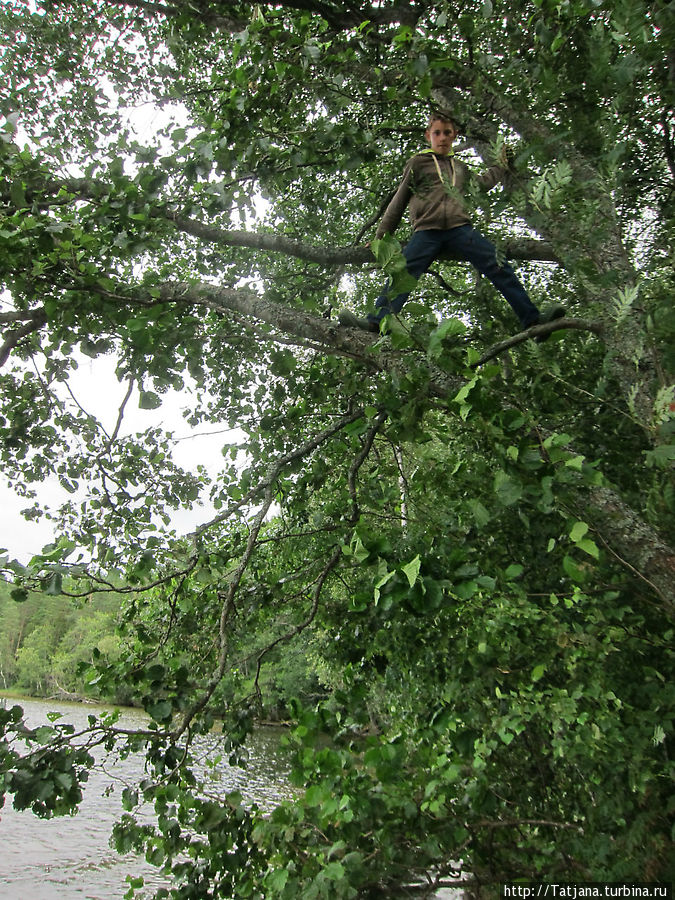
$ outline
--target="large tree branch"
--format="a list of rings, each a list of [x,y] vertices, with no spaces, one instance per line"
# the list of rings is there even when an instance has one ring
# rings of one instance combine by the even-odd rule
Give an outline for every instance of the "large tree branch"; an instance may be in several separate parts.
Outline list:
[[[171,2],[153,2],[153,0],[109,0],[109,2],[121,6],[127,7],[132,10],[136,9],[148,14],[165,18],[173,18],[186,15],[195,16],[196,12],[194,5],[178,0]],[[236,18],[208,12],[205,9],[199,17],[201,21],[207,23],[216,29],[234,33],[243,31],[249,23],[249,19],[243,18]]]
[[[47,318],[43,309],[38,309],[30,313],[29,320],[21,327],[11,331],[7,334],[0,350],[0,367],[4,366],[8,359],[11,353],[25,337],[37,331],[46,324]],[[11,314],[3,314],[7,317]]]
[[[181,216],[163,213],[163,217],[169,218],[179,230],[203,240],[223,246],[234,246],[279,253],[307,261],[325,265],[374,265],[373,255],[367,247],[347,247],[337,248],[317,246],[289,238],[284,235],[224,229]],[[557,262],[557,258],[550,243],[529,238],[512,238],[499,245],[510,259]]]
[[[349,357],[361,363],[373,372],[401,372],[408,364],[406,355],[380,345],[378,353],[372,351],[380,336],[359,329],[345,328],[331,320],[318,317],[293,308],[269,301],[250,290],[228,288],[204,284],[166,283],[161,286],[160,295],[162,301],[194,304],[208,307],[216,311],[229,311],[243,316],[248,320],[263,322],[302,344],[311,343],[312,349],[329,354]],[[603,332],[598,323],[572,318],[563,318],[551,322],[535,326],[494,345],[486,351],[474,367],[479,366],[509,349],[529,339],[547,335],[556,330],[565,329],[583,330],[598,334]],[[430,377],[427,388],[430,395],[446,399],[454,395],[466,382],[461,376],[449,374],[424,358]]]
[[[336,266],[352,265],[357,266],[376,265],[372,254],[366,246],[335,247],[318,245],[294,239],[282,234],[229,229],[182,215],[163,205],[158,204],[151,207],[150,213],[153,218],[170,222],[179,231],[204,241],[224,247],[237,247],[280,254],[326,266]],[[79,199],[95,201],[111,195],[112,187],[102,181],[84,178],[56,179],[50,178],[41,185],[26,190],[26,196],[31,199],[48,194],[56,195],[65,192]],[[500,247],[510,259],[559,262],[551,243],[544,241],[526,238],[512,238],[501,243]],[[9,191],[4,191],[0,196],[3,202],[11,202]]]
[[[279,7],[291,11],[307,12],[321,17],[327,22],[334,33],[339,33],[350,30],[367,20],[378,26],[400,23],[414,25],[424,11],[406,0],[402,0],[390,5],[378,6],[367,4],[361,5],[350,3],[330,3],[323,0],[286,0],[280,4],[273,0],[261,0],[260,7],[270,6]],[[195,16],[195,4],[179,0],[171,2],[154,2],[154,0],[109,0],[118,5],[140,10],[153,16],[160,16],[168,19],[186,15]],[[250,23],[250,18],[237,18],[223,15],[219,12],[214,12],[205,5],[199,14],[200,21],[215,29],[232,33],[242,32]]]
[[[172,303],[184,303],[205,306],[219,312],[232,312],[266,324],[301,343],[311,342],[312,348],[323,353],[351,358],[361,363],[372,372],[403,372],[409,367],[405,355],[385,348],[380,348],[380,352],[374,352],[373,348],[378,339],[377,335],[356,329],[345,328],[333,321],[317,317],[296,309],[271,302],[247,289],[234,289],[204,284],[166,283],[160,287],[160,300]],[[461,377],[448,374],[429,363],[430,381],[427,389],[431,395],[445,398],[457,392],[465,381]]]
[[[590,509],[597,532],[608,550],[636,576],[654,590],[668,607],[671,615],[675,606],[675,553],[645,521],[638,513],[626,504],[616,492],[607,487],[596,487],[590,490]]]
[[[377,336],[367,332],[341,327],[330,321],[268,301],[248,290],[236,290],[203,284],[195,285],[178,283],[162,285],[160,297],[162,301],[187,303],[206,306],[217,311],[234,312],[249,319],[253,318],[301,341],[311,341],[315,350],[326,353],[347,356],[360,362],[372,372],[405,373],[409,364],[409,356],[380,347],[374,352]],[[597,518],[598,526],[609,548],[645,582],[652,587],[670,615],[675,604],[675,551],[610,487],[585,487],[583,500],[590,504]],[[599,325],[574,319],[562,319],[535,327],[495,346],[484,355],[481,361],[485,361],[530,337],[548,333],[564,327],[589,330],[597,333]],[[429,375],[427,390],[430,395],[446,400],[451,399],[466,381],[461,376],[448,374],[425,360]]]

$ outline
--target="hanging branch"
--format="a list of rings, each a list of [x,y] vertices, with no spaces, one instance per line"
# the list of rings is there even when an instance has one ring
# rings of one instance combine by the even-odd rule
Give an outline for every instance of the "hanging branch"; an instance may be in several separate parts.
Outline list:
[[[8,333],[3,344],[0,348],[0,367],[4,366],[12,352],[24,338],[37,331],[46,324],[47,318],[43,309],[38,309],[31,313],[30,320],[20,327],[15,330]],[[8,314],[4,314],[6,320],[8,321]]]
[[[338,543],[328,561],[314,583],[314,587],[309,611],[305,620],[292,628],[266,646],[258,655],[255,682],[256,693],[260,695],[259,681],[263,658],[278,645],[293,638],[307,628],[313,621],[318,610],[321,593],[326,580],[337,564],[342,556],[341,544]],[[386,417],[385,412],[380,412],[366,434],[361,450],[354,459],[350,467],[347,479],[348,490],[352,501],[351,513],[347,521],[348,527],[353,527],[358,521],[360,513],[357,494],[356,481],[359,470],[367,458],[372,448],[374,440]]]
[[[176,739],[185,732],[193,718],[205,707],[222,679],[227,665],[229,645],[229,624],[235,612],[235,598],[245,572],[258,544],[258,535],[275,499],[276,483],[283,470],[299,459],[304,458],[340,431],[348,424],[362,417],[362,409],[341,417],[339,421],[272,463],[265,478],[240,501],[234,507],[239,509],[244,502],[248,504],[262,492],[264,496],[261,506],[249,527],[249,533],[245,549],[235,571],[229,574],[228,590],[224,593],[218,632],[218,659],[216,669],[208,681],[201,696],[186,712],[175,734]],[[209,528],[222,521],[232,513],[232,508],[197,530],[196,534],[201,535]],[[329,563],[318,590],[332,568]]]

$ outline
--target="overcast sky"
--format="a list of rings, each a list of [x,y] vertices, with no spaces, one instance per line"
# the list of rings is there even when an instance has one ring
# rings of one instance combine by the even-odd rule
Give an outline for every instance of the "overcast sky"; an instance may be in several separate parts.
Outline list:
[[[138,408],[138,394],[137,390],[126,405],[122,435],[160,426],[174,433],[177,440],[174,452],[175,463],[191,471],[199,464],[205,465],[211,475],[216,473],[223,464],[222,446],[241,441],[241,432],[219,432],[217,424],[210,427],[206,424],[198,429],[191,429],[180,413],[190,402],[191,394],[187,390],[162,395],[162,407],[157,410],[142,410]],[[81,406],[101,421],[108,433],[112,433],[127,386],[118,382],[114,372],[114,357],[90,358],[77,354],[78,368],[68,383]],[[20,513],[21,509],[33,505],[8,488],[6,480],[0,471],[0,548],[8,549],[10,557],[26,562],[56,537],[50,521],[27,522]],[[160,136],[161,130],[171,123],[184,126],[189,119],[180,104],[166,104],[161,110],[148,101],[135,108],[119,109],[138,141],[171,152],[170,142]],[[179,533],[187,533],[214,515],[214,510],[210,507],[177,511],[172,523]],[[38,497],[41,502],[55,509],[63,501],[73,498],[53,478],[38,485]],[[14,139],[21,145],[31,143],[22,128],[19,115]],[[260,196],[253,196],[258,217],[262,217],[268,206]],[[115,101],[113,88],[102,81],[113,105]],[[255,218],[247,217],[245,223],[237,222],[238,227],[255,225]]]
[[[242,438],[234,431],[220,431],[217,425],[205,425],[193,430],[184,420],[180,412],[190,404],[191,393],[187,389],[179,393],[171,392],[162,396],[162,407],[156,410],[138,409],[138,391],[134,392],[126,406],[121,435],[126,435],[161,425],[166,430],[173,432],[177,440],[174,452],[175,462],[185,468],[193,471],[201,463],[213,474],[223,465],[222,446],[237,442]],[[73,373],[70,383],[71,389],[81,407],[99,419],[109,434],[113,432],[121,403],[128,387],[118,382],[114,372],[114,358],[105,356],[93,359],[78,355],[79,368]],[[44,519],[39,522],[27,522],[19,512],[32,504],[8,488],[6,480],[3,476],[0,480],[0,547],[7,549],[11,558],[15,558],[24,563],[55,539],[52,523]],[[55,477],[33,486],[37,488],[39,501],[54,508],[64,501],[74,497],[61,488]],[[181,533],[187,533],[214,514],[211,508],[177,511],[172,524]]]

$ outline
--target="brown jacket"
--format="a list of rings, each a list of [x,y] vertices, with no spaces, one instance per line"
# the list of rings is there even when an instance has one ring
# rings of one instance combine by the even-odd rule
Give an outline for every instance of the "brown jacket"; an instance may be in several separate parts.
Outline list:
[[[467,165],[451,156],[442,157],[428,150],[413,156],[406,165],[403,177],[395,195],[387,207],[375,236],[380,239],[384,234],[395,232],[407,206],[413,230],[447,229],[471,223],[463,204],[463,191],[469,178],[474,178],[488,191],[503,179],[506,170],[498,166],[492,166],[478,176],[470,171]]]

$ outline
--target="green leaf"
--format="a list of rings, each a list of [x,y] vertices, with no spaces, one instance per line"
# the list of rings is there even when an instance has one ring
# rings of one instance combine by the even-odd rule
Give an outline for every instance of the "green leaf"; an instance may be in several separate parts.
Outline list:
[[[491,515],[483,504],[479,500],[473,499],[466,502],[476,523],[481,528],[488,524],[491,519]]]
[[[593,540],[588,538],[584,538],[576,542],[576,546],[595,559],[599,559],[599,549]]]
[[[585,460],[585,457],[581,455],[577,455],[572,457],[565,460],[565,466],[576,470],[581,471]]]
[[[410,563],[402,567],[402,571],[407,577],[410,587],[412,588],[417,580],[420,571],[421,561],[418,554]]]
[[[453,398],[453,402],[458,403],[462,403],[468,396],[478,382],[478,376],[475,376],[461,388]]]
[[[652,740],[654,745],[658,745],[664,742],[666,737],[666,733],[660,724],[654,725],[654,731]]]
[[[10,197],[12,204],[18,208],[25,208],[28,204],[25,193],[24,186],[21,181],[12,181],[10,188]]]
[[[584,583],[587,579],[587,575],[570,556],[566,555],[563,559],[563,567],[567,575],[573,580],[579,583]]]
[[[675,444],[662,444],[651,450],[645,451],[644,455],[648,466],[653,466],[667,468],[675,461]]]
[[[265,881],[268,888],[273,891],[282,892],[285,887],[289,877],[288,869],[284,868],[278,868],[267,874]]]
[[[495,474],[494,483],[494,487],[495,493],[501,504],[505,506],[510,506],[518,502],[522,495],[522,485],[505,472],[500,470]]]
[[[138,792],[125,786],[122,792],[122,805],[125,810],[129,811],[138,805],[139,797]]]
[[[152,410],[161,407],[162,403],[161,398],[156,393],[149,391],[140,391],[139,404],[138,403],[140,409]]]
[[[378,264],[382,269],[386,268],[393,259],[402,254],[399,242],[391,234],[386,234],[380,239],[374,239],[371,243],[370,248]]]
[[[562,447],[567,445],[573,440],[572,436],[566,433],[554,433],[545,439],[543,444],[544,448],[549,449],[553,447]]]
[[[386,572],[377,582],[374,587],[374,599],[376,604],[378,603],[381,596],[381,588],[385,586],[397,573],[393,571],[391,572]]]
[[[323,870],[322,874],[327,880],[334,881],[339,881],[345,877],[345,870],[343,865],[340,862],[334,861],[328,864]]]
[[[539,664],[533,668],[531,675],[532,681],[535,682],[539,681],[544,675],[547,667],[543,664]]]
[[[589,527],[587,523],[581,521],[577,521],[574,525],[570,531],[570,537],[573,542],[577,543],[585,536],[589,529]]]
[[[153,703],[146,707],[146,710],[153,719],[159,722],[164,722],[171,718],[172,712],[172,705],[167,701],[158,701],[160,702]]]
[[[61,595],[62,591],[62,575],[59,573],[54,573],[48,580],[43,588],[46,594],[53,596]]]
[[[455,337],[466,332],[466,325],[461,320],[449,318],[445,320],[431,333],[427,348],[427,353],[430,359],[436,359],[441,353],[443,349],[443,342],[449,337]]]
[[[307,806],[312,807],[317,807],[321,805],[328,796],[325,787],[321,785],[312,785],[306,791],[304,799]]]
[[[349,547],[343,546],[343,552],[350,554],[360,563],[365,561],[369,557],[370,553],[368,549],[364,545],[361,538],[357,533],[353,537]]]

